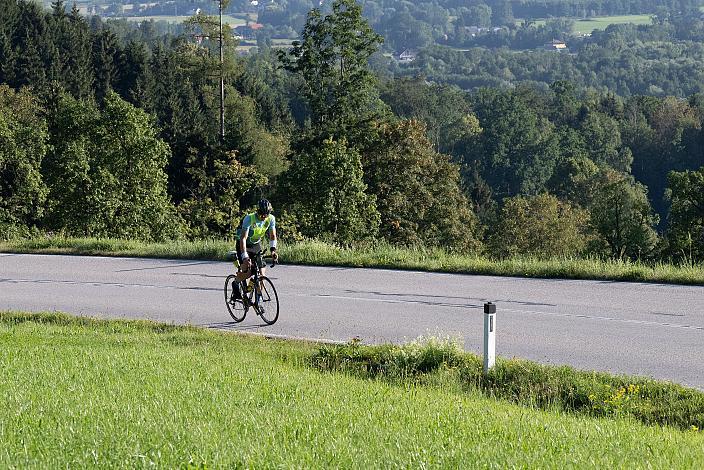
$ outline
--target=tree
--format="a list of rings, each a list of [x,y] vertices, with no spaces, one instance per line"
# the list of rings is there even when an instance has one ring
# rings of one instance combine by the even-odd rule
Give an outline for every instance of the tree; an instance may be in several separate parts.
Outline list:
[[[279,57],[284,67],[303,78],[303,91],[310,109],[311,119],[316,129],[323,135],[346,136],[349,129],[359,122],[369,119],[377,114],[379,105],[374,76],[369,69],[367,61],[384,39],[375,33],[361,15],[361,7],[353,0],[334,0],[330,14],[324,16],[319,9],[314,9],[309,13],[300,41],[295,41],[289,53],[280,53]]]
[[[476,119],[471,113],[469,106],[465,99],[465,93],[457,87],[451,86],[430,84],[420,77],[409,79],[401,79],[390,82],[381,94],[381,98],[397,116],[406,119],[417,119],[423,121],[427,127],[428,137],[438,152],[453,153],[456,144],[471,133],[472,129],[468,125],[469,120]]]
[[[477,5],[469,6],[466,12],[462,16],[465,26],[475,26],[484,28],[491,26],[492,8],[483,3]]]
[[[189,197],[183,200],[177,208],[187,224],[187,236],[192,239],[202,239],[208,237],[233,237],[242,215],[240,201],[246,193],[266,183],[266,178],[257,172],[253,167],[243,165],[238,161],[236,152],[219,152],[213,149],[209,155],[196,155],[197,149],[190,149],[194,153],[188,156],[186,170],[192,181]]]
[[[39,116],[39,107],[28,91],[15,92],[5,85],[0,85],[0,239],[25,234],[28,229],[38,224],[43,214],[47,191],[40,171],[42,162],[48,147],[48,136],[46,124]]]
[[[668,176],[668,185],[667,196],[671,203],[669,219],[668,239],[671,251],[676,254],[681,255],[690,261],[704,259],[704,166],[696,171],[670,172]]]
[[[554,174],[548,183],[548,187],[552,193],[561,198],[583,207],[587,208],[591,206],[595,197],[598,193],[599,186],[603,171],[590,159],[586,156],[582,155],[577,155],[568,157],[558,163]]]
[[[52,150],[45,160],[44,170],[49,188],[49,204],[47,212],[47,224],[49,228],[80,236],[120,237],[144,240],[162,240],[180,236],[181,224],[166,191],[166,175],[164,170],[169,152],[168,145],[158,138],[150,116],[126,102],[112,91],[105,96],[103,112],[98,111],[92,103],[73,99],[67,96],[60,97],[55,111],[52,115]]]
[[[621,138],[618,123],[612,118],[599,112],[589,112],[579,125],[580,131],[588,145],[587,148],[592,160],[598,163],[606,164],[615,169],[622,172],[630,172],[632,161],[632,155],[630,149],[626,148],[621,149]]]
[[[473,144],[468,146],[462,158],[464,168],[472,168],[476,164],[481,176],[494,190],[495,194],[502,197],[517,195],[538,194],[545,190],[545,185],[552,175],[559,156],[559,143],[552,124],[530,107],[518,92],[505,92],[493,90],[483,90],[474,97],[474,111],[483,130],[473,140]]]
[[[621,259],[625,257],[634,259],[649,255],[657,242],[657,235],[653,227],[658,222],[658,217],[654,215],[647,197],[647,189],[641,184],[633,181],[633,177],[614,171],[610,170],[605,172],[592,206],[590,210],[592,225],[606,245],[606,249],[612,257]]]
[[[490,252],[496,257],[533,256],[542,258],[578,256],[585,249],[589,237],[588,230],[589,215],[587,211],[569,203],[561,201],[554,196],[544,193],[536,196],[518,196],[504,199],[498,222],[489,235]]]
[[[96,97],[101,100],[113,89],[118,75],[118,67],[120,54],[120,50],[116,36],[109,29],[104,29],[98,33],[93,37],[92,54],[93,67],[95,71],[95,80],[94,84]]]
[[[226,102],[227,116],[226,126],[228,130],[225,141],[226,147],[237,151],[238,160],[247,165],[253,165],[259,173],[269,178],[274,178],[286,169],[286,156],[289,149],[287,136],[276,133],[269,132],[257,116],[257,103],[251,98],[232,90],[227,96]]]
[[[362,166],[359,153],[342,140],[325,139],[322,144],[304,145],[292,155],[289,170],[283,175],[282,192],[285,198],[286,207],[293,223],[301,234],[308,237],[317,237],[335,242],[346,244],[375,237],[378,233],[380,218],[374,197],[367,194],[367,188],[363,181]]]
[[[459,186],[459,167],[450,161],[449,157],[436,152],[427,137],[425,127],[420,121],[404,120],[397,122],[383,123],[376,130],[376,135],[370,140],[374,143],[363,149],[364,180],[368,186],[368,192],[376,197],[381,219],[380,234],[393,244],[410,245],[440,246],[469,251],[478,250],[478,222]]]

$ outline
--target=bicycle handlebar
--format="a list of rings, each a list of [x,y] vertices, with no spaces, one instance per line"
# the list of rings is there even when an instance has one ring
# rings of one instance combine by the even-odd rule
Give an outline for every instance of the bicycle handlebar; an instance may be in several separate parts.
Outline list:
[[[263,250],[258,251],[255,256],[259,256],[261,255],[263,259],[273,259],[272,255],[264,256],[265,251]],[[228,251],[227,256],[233,256],[236,260],[237,256],[237,252],[235,251]],[[268,266],[274,268],[278,263],[274,261]]]

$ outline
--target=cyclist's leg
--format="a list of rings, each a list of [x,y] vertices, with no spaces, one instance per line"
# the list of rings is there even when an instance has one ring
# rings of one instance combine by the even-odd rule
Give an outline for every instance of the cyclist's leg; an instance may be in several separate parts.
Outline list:
[[[240,265],[240,271],[237,272],[237,280],[241,282],[247,280],[251,275],[251,268],[248,272],[242,271],[242,264],[244,260],[242,250],[241,250],[239,241],[237,241],[236,246],[237,257]],[[250,256],[251,261],[251,254],[248,249],[248,253]]]
[[[266,263],[265,263],[263,258],[263,254],[259,254],[255,257],[256,259],[256,263],[259,268],[261,276],[265,276],[266,272]]]

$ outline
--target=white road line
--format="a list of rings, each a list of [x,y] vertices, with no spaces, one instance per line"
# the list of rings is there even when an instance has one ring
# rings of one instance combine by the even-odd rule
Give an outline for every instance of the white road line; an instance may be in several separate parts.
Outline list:
[[[704,326],[688,325],[643,320],[625,319],[621,319],[613,317],[581,314],[529,310],[505,308],[499,308],[499,312],[509,312],[523,314],[555,316],[570,318],[579,318],[591,320],[605,321],[653,326],[682,329],[700,330],[704,331]],[[293,294],[302,297],[308,297],[327,298],[345,300],[401,304],[405,303],[412,304],[432,304],[438,307],[446,307],[476,309],[481,309],[481,306],[469,306],[461,304],[439,303],[417,300],[404,300],[382,299],[320,294],[300,294]]]
[[[499,312],[509,312],[519,314],[541,315],[592,320],[661,327],[704,331],[704,326],[688,325],[644,320],[626,319],[596,315],[516,309],[499,307]],[[421,300],[409,300],[348,296],[325,294],[315,294],[295,293],[290,295],[301,297],[343,300],[362,302],[370,302],[394,304],[413,304],[428,305],[434,307],[461,308],[471,310],[475,309],[479,310],[483,307],[456,303],[443,303],[435,301]],[[191,290],[208,290],[219,291],[219,288],[201,287],[188,287],[110,282],[34,279],[14,279],[0,278],[0,283],[6,282],[11,283],[54,283],[74,285],[91,285],[97,287],[103,286],[166,289]],[[479,298],[475,300],[482,302]],[[471,299],[466,299],[471,303]]]
[[[693,325],[685,325],[673,323],[656,322],[644,320],[624,319],[594,315],[578,314],[564,313],[554,312],[536,311],[516,309],[501,309],[501,311],[506,311],[520,313],[524,313],[536,315],[545,315],[587,319],[636,324],[684,329],[704,330],[704,327]]]

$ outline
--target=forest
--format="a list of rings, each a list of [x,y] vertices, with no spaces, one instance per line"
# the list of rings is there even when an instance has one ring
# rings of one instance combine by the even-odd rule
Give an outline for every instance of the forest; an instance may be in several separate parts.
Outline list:
[[[649,94],[635,86],[626,94],[597,74],[595,87],[560,67],[560,53],[545,65],[543,78],[467,87],[429,74],[443,65],[447,77],[463,67],[479,67],[483,58],[439,49],[425,52],[413,64],[418,73],[396,74],[382,63],[385,38],[362,13],[367,2],[336,0],[322,10],[308,10],[298,39],[289,50],[261,46],[257,53],[241,57],[227,27],[224,36],[225,62],[220,66],[218,34],[211,18],[197,14],[180,35],[159,35],[147,22],[131,27],[82,16],[59,0],[48,10],[25,0],[0,0],[0,205],[0,238],[52,234],[156,240],[230,238],[243,214],[262,196],[272,199],[283,242],[314,238],[346,246],[379,243],[413,247],[438,247],[496,257],[531,256],[544,258],[589,256],[687,262],[704,260],[704,95],[697,85],[669,93],[664,80],[680,80],[666,68],[647,82],[663,91]],[[594,49],[595,70],[607,77],[619,77],[625,70],[644,81],[647,77],[636,64],[601,58]],[[225,83],[225,133],[220,135],[218,89],[221,72]],[[510,72],[522,62],[503,51],[491,58]],[[672,60],[685,67],[688,50],[671,46]],[[619,36],[644,34],[633,26]],[[499,77],[498,69],[487,68],[487,74]]]

